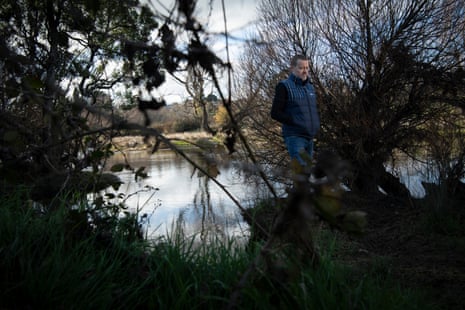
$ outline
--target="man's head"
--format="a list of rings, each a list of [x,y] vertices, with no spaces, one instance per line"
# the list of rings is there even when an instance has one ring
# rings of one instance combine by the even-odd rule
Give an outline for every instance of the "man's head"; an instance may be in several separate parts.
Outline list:
[[[308,58],[304,55],[296,55],[292,57],[291,62],[291,71],[294,75],[298,77],[304,81],[307,80],[308,76],[309,68],[309,62]]]

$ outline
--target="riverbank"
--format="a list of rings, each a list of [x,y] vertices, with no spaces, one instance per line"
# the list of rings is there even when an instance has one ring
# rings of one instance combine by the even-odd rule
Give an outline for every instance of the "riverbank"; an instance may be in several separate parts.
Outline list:
[[[465,211],[462,203],[443,205],[439,203],[432,205],[434,197],[428,197],[409,202],[401,201],[392,197],[384,196],[371,198],[363,197],[358,197],[348,192],[343,199],[348,207],[365,211],[368,215],[368,224],[366,232],[360,238],[343,237],[347,245],[338,255],[340,261],[356,267],[362,270],[376,269],[380,275],[386,274],[397,281],[401,287],[420,289],[428,292],[429,298],[441,309],[462,309],[465,304],[465,297],[463,293],[465,289],[465,229],[462,225],[465,221]]]
[[[240,277],[254,261],[257,253],[236,246],[234,242],[193,245],[193,239],[176,235],[160,240],[154,244],[148,244],[133,234],[135,228],[125,219],[113,229],[109,225],[105,231],[85,225],[85,217],[64,208],[59,212],[44,214],[33,212],[25,204],[24,195],[11,193],[4,197],[0,217],[0,248],[4,255],[0,255],[0,309],[88,309],[183,309],[187,308],[218,309],[235,306],[239,309],[283,309],[287,308],[306,309],[412,309],[433,310],[429,299],[423,293],[404,287],[399,287],[388,273],[380,274],[380,268],[359,272],[356,265],[342,265],[333,258],[333,250],[329,247],[323,248],[325,240],[321,244],[323,259],[319,268],[303,270],[300,282],[283,284],[271,282],[266,273],[257,273],[242,286],[237,300],[230,297],[238,288]]]
[[[152,136],[148,140],[143,136],[134,136],[120,136],[112,138],[112,142],[117,149],[126,151],[145,150],[151,150],[155,144],[155,140]],[[195,143],[201,140],[213,140],[211,135],[205,132],[199,131],[194,132],[171,133],[164,135],[167,139],[172,141],[176,145],[187,145],[191,143]],[[161,142],[160,149],[166,149],[169,147]]]
[[[465,230],[463,226],[465,216],[463,208],[449,207],[448,202],[434,201],[442,197],[429,196],[424,199],[414,199],[410,201],[401,201],[395,198],[382,195],[375,197],[358,197],[347,191],[343,199],[348,208],[364,211],[368,214],[368,226],[364,235],[357,238],[348,236],[342,233],[337,235],[342,244],[336,255],[337,260],[354,268],[362,273],[374,272],[381,277],[393,277],[402,288],[420,289],[428,292],[431,303],[437,304],[439,309],[461,309],[465,302],[465,298],[462,293],[465,288]],[[170,137],[181,139],[203,138],[206,136],[198,136],[190,134]]]
[[[426,292],[425,301],[435,309],[460,310],[465,304],[465,298],[462,292],[465,290],[465,229],[463,225],[465,221],[465,212],[463,202],[450,200],[440,202],[434,201],[434,197],[406,201],[380,194],[372,197],[361,197],[349,191],[344,193],[341,199],[344,209],[361,211],[367,213],[367,225],[362,235],[352,235],[322,226],[319,233],[330,231],[334,234],[334,244],[326,243],[319,243],[321,253],[332,247],[334,261],[353,270],[357,277],[368,275],[374,275],[379,279],[393,280],[401,289]],[[275,212],[266,207],[254,209],[252,213],[262,227],[270,227],[270,223],[275,217]],[[399,306],[395,309],[405,309]],[[442,202],[442,207],[438,208]]]

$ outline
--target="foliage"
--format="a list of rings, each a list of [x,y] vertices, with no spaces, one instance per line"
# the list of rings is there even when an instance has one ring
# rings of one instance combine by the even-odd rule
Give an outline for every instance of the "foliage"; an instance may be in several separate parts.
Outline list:
[[[187,132],[191,131],[198,130],[200,129],[200,125],[198,121],[199,120],[193,119],[195,118],[185,119],[186,118],[175,121],[172,125],[172,130],[175,132]]]
[[[112,126],[110,119],[101,116],[113,108],[105,91],[116,84],[131,80],[133,75],[139,74],[144,62],[144,55],[139,56],[140,68],[116,70],[112,76],[108,75],[109,66],[127,53],[126,42],[129,38],[146,42],[157,23],[147,8],[137,8],[138,1],[126,1],[123,5],[114,2],[90,1],[7,1],[2,4],[1,43],[2,82],[0,86],[1,96],[1,116],[2,131],[0,138],[5,146],[0,155],[3,170],[14,170],[23,165],[28,173],[12,175],[10,182],[27,182],[43,175],[78,172],[87,167],[97,168],[110,154],[111,138],[118,133]],[[152,85],[157,77],[147,72],[145,82]],[[103,113],[89,113],[95,108]],[[129,59],[136,60],[135,56]]]
[[[157,146],[163,139],[170,147],[177,149],[162,134],[155,125],[146,130],[153,123],[148,111],[159,111],[165,104],[164,100],[154,97],[153,92],[165,82],[165,75],[189,68],[196,68],[215,78],[215,71],[223,66],[221,60],[214,55],[203,41],[204,30],[193,16],[195,2],[188,4],[183,1],[175,2],[175,16],[164,16],[148,4],[142,5],[136,0],[121,2],[113,1],[50,1],[38,3],[27,1],[8,1],[2,4],[0,30],[2,37],[0,44],[1,49],[2,81],[0,85],[1,111],[0,117],[1,167],[3,181],[13,184],[31,184],[36,179],[44,176],[51,179],[57,175],[74,176],[89,168],[97,174],[111,153],[113,136],[134,132],[140,134],[155,136]],[[120,105],[125,109],[136,105],[142,116],[142,124],[132,124],[115,108],[118,104],[116,93],[122,94]],[[190,117],[174,123],[174,129],[182,131],[196,129],[206,124]],[[24,173],[17,173],[19,167]],[[184,115],[193,115],[190,111]]]
[[[451,186],[445,182],[439,182],[438,184],[430,183],[423,183],[426,193],[424,198],[415,203],[424,211],[420,220],[423,229],[429,233],[446,235],[447,236],[460,236],[464,235],[465,231],[463,226],[463,222],[465,218],[465,210],[463,207],[463,203],[465,199],[463,195],[463,188],[458,189],[454,193]]]
[[[458,199],[465,199],[465,185],[462,180],[465,178],[465,133],[462,112],[456,108],[451,108],[446,119],[442,122],[436,122],[428,125],[426,129],[429,134],[426,139],[428,143],[427,153],[433,160],[431,169],[438,171],[438,181],[441,188],[446,189],[446,193]],[[440,139],[433,133],[440,132]]]
[[[236,142],[241,141],[242,151],[254,165],[258,163],[238,120],[262,120],[240,100],[232,107],[231,95],[227,99],[219,87],[217,71],[231,68],[212,53],[204,39],[205,31],[193,16],[195,1],[177,1],[172,14],[164,16],[135,1],[48,1],[41,2],[21,0],[2,3],[0,26],[0,61],[2,78],[0,88],[1,193],[3,202],[1,244],[2,291],[5,297],[5,307],[41,307],[45,308],[86,307],[90,299],[96,308],[160,307],[175,308],[193,304],[198,307],[217,308],[227,302],[239,269],[251,263],[250,253],[230,248],[200,247],[200,254],[193,244],[170,240],[151,246],[144,242],[139,230],[138,215],[127,212],[124,203],[115,203],[98,196],[89,204],[79,193],[98,190],[118,181],[110,175],[99,174],[113,151],[112,138],[123,133],[134,132],[155,136],[154,153],[163,141],[191,163],[196,164],[164,136],[155,125],[150,112],[159,111],[166,103],[151,92],[162,85],[167,74],[186,69],[192,71],[192,84],[200,93],[195,94],[194,111],[201,119],[200,127],[210,130],[207,116],[212,116],[202,89],[202,77],[207,76],[215,86],[228,119],[225,144],[231,154],[236,152]],[[331,273],[322,285],[332,289],[310,296],[294,282],[288,288],[276,283],[276,279],[265,272],[244,287],[244,305],[267,309],[275,305],[275,296],[285,304],[334,303],[328,299],[340,294],[348,309],[366,304],[365,294],[347,297],[343,280]],[[338,194],[320,185],[319,200],[312,200],[320,216],[336,225],[344,226],[350,220],[357,231],[364,225],[363,215],[339,217]],[[122,107],[130,107],[136,105],[142,116],[142,124],[131,123],[115,110],[115,103],[111,93],[118,86],[140,93],[132,98],[124,91]],[[378,104],[383,92],[368,92],[354,83],[355,91],[347,97],[351,106],[355,103],[366,103],[372,99]],[[314,289],[316,281],[323,281],[301,261],[305,254],[297,262],[289,260],[303,278],[304,285]],[[424,73],[437,73],[438,67],[425,65],[413,56],[407,57],[410,68]],[[25,195],[17,200],[6,195],[24,184],[32,188],[30,206]],[[404,47],[395,41],[385,59],[397,69],[398,51]],[[289,206],[295,207],[308,197],[309,192],[299,187]],[[369,121],[385,107],[381,104],[366,115],[354,113],[357,120]],[[435,82],[428,79],[426,95],[445,90],[447,94],[461,89],[427,88]],[[197,165],[200,172],[214,177],[218,172],[213,162],[209,171]],[[373,154],[363,149],[362,160],[378,159],[379,153]],[[135,171],[135,178],[147,176],[142,167]],[[257,165],[258,170],[274,195],[273,188]],[[442,107],[442,101],[434,97],[429,102]],[[263,99],[270,94],[269,90],[256,93]],[[286,242],[295,240],[286,236],[280,240],[292,251]],[[380,297],[373,307],[388,303]],[[357,128],[350,138],[363,136]],[[322,79],[318,84],[323,95],[325,83]],[[419,125],[416,118],[410,119],[410,126]],[[282,221],[276,230],[286,232]],[[273,75],[273,83],[279,79],[280,71]],[[190,119],[179,126],[193,126]],[[113,166],[114,172],[120,171],[123,166]],[[323,96],[330,107],[331,97]],[[266,105],[260,105],[259,110],[263,112]],[[462,77],[458,70],[453,77]],[[297,225],[292,232],[300,233]],[[326,272],[324,267],[315,272]],[[345,91],[353,89],[335,87]],[[425,109],[430,113],[438,110]]]
[[[0,299],[3,307],[12,308],[40,307],[47,308],[63,307],[81,309],[90,306],[98,308],[113,307],[131,307],[138,304],[140,290],[144,285],[144,281],[140,276],[144,247],[142,243],[131,242],[125,237],[130,230],[115,229],[119,226],[113,222],[109,231],[102,230],[94,234],[90,234],[91,226],[87,224],[86,213],[61,207],[57,212],[40,214],[34,204],[26,204],[26,195],[16,192],[6,196],[2,196],[1,215],[2,228],[0,242],[2,257],[0,264],[2,293]]]
[[[293,170],[291,175],[293,182],[292,188],[288,189],[288,196],[272,206],[268,205],[266,210],[260,205],[251,212],[246,214],[252,231],[251,244],[257,240],[264,240],[265,243],[255,259],[241,277],[240,285],[234,294],[233,303],[238,298],[241,286],[245,286],[252,274],[259,272],[266,273],[273,282],[283,285],[291,285],[296,283],[303,270],[312,267],[316,270],[320,268],[322,254],[315,246],[315,233],[317,225],[317,220],[321,220],[333,227],[349,233],[358,234],[363,232],[367,224],[366,213],[358,210],[343,210],[342,205],[342,197],[341,178],[346,172],[347,166],[335,155],[327,153],[324,161],[319,161],[314,167],[308,155],[302,154],[307,165],[302,165],[296,160],[292,161]],[[271,217],[265,215],[271,212],[275,214]]]
[[[189,94],[192,98],[192,104],[195,114],[199,117],[201,126],[199,127],[204,131],[214,135],[216,131],[210,127],[209,120],[211,115],[212,105],[212,101],[207,100],[210,97],[206,97],[204,93],[205,85],[209,77],[209,72],[199,66],[195,66],[190,68],[185,82],[186,89]]]
[[[429,124],[440,124],[446,126],[463,126],[463,113],[452,123],[449,118],[451,107],[463,106],[464,72],[463,68],[464,62],[463,30],[465,25],[463,12],[464,7],[462,2],[426,0],[409,3],[402,1],[391,1],[387,4],[382,1],[277,1],[263,0],[259,6],[260,21],[258,28],[259,35],[250,44],[244,56],[243,74],[240,85],[249,85],[243,90],[246,103],[241,108],[253,111],[247,119],[248,124],[253,124],[253,134],[259,139],[274,144],[279,136],[279,124],[271,123],[268,116],[276,83],[286,75],[290,57],[296,53],[307,54],[311,60],[310,76],[317,90],[322,120],[322,129],[318,137],[318,146],[336,149],[343,158],[350,160],[354,170],[353,178],[346,184],[352,189],[376,194],[379,186],[387,193],[399,196],[408,196],[408,191],[400,185],[398,180],[386,172],[383,165],[398,149],[411,153],[423,142],[444,140],[443,131],[428,131]],[[280,157],[270,154],[265,159],[273,159],[276,164],[282,164]]]
[[[92,307],[121,309],[134,308],[188,308],[216,309],[227,306],[231,290],[236,284],[238,270],[242,270],[250,261],[251,255],[232,241],[225,244],[213,241],[209,244],[198,245],[194,240],[175,235],[162,239],[151,245],[139,239],[124,238],[124,234],[115,234],[113,239],[79,234],[73,218],[73,214],[63,207],[60,212],[42,215],[25,203],[23,194],[16,192],[2,198],[0,217],[0,275],[0,307],[5,308],[61,308],[80,309]],[[320,308],[324,306],[341,309],[361,308],[366,309],[430,308],[419,294],[413,294],[371,274],[360,276],[330,260],[331,252],[328,251],[319,270],[309,270],[303,273],[300,285],[286,286],[272,283],[265,277],[246,288],[239,308],[272,309],[291,304],[306,308]]]
[[[215,125],[220,128],[225,127],[228,123],[228,115],[226,110],[227,109],[222,106],[219,106],[214,116]]]

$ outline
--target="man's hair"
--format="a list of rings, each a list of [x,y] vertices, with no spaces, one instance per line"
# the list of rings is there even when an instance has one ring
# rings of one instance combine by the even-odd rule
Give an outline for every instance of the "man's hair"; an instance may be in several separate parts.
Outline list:
[[[295,67],[297,64],[298,60],[302,60],[307,61],[309,60],[307,56],[302,54],[298,54],[294,56],[291,59],[291,63],[290,63],[292,67]]]

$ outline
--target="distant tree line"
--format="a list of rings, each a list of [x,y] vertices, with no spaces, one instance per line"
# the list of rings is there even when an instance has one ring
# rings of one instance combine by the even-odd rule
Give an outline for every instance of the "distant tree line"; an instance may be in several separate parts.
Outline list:
[[[186,100],[182,103],[175,103],[167,105],[163,108],[155,111],[151,111],[148,113],[151,120],[151,127],[156,129],[163,133],[172,133],[177,132],[220,130],[222,126],[227,123],[227,115],[223,112],[223,108],[215,96],[203,99],[203,106],[199,108],[199,103],[191,99]],[[131,122],[139,123],[143,123],[144,119],[144,115],[139,110],[136,105],[131,106],[118,107],[118,114],[123,118]],[[208,130],[203,126],[205,120],[209,121]]]

